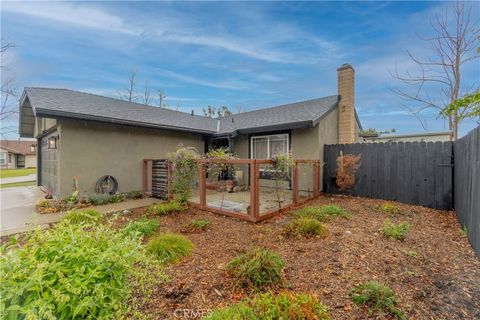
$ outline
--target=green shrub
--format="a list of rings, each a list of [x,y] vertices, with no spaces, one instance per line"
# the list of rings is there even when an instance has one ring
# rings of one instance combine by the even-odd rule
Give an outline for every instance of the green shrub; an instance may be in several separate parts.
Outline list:
[[[170,233],[166,233],[151,239],[147,246],[147,251],[154,256],[163,263],[173,263],[179,261],[183,257],[189,255],[193,251],[194,247],[193,243],[187,238],[181,235],[177,234]]]
[[[64,199],[64,201],[69,202],[67,203],[71,203],[73,204],[78,202],[79,200],[79,195],[78,191],[74,191],[73,193]]]
[[[86,209],[82,210],[74,210],[69,212],[62,220],[68,223],[73,224],[95,224],[99,223],[102,217],[102,214],[95,210],[91,209]]]
[[[183,211],[187,209],[187,206],[175,200],[174,200],[166,202],[154,204],[147,209],[147,213],[153,213],[159,215],[167,215],[169,214]]]
[[[232,260],[228,265],[228,269],[236,282],[237,285],[251,288],[257,290],[263,289],[269,286],[281,284],[283,283],[282,276],[282,270],[284,266],[283,260],[275,253],[267,249],[258,248],[247,252]]]
[[[114,194],[113,196],[112,194],[109,200],[109,203],[119,203],[125,201],[125,196],[122,194]]]
[[[306,294],[300,294],[288,292],[283,292],[276,296],[269,293],[261,294],[254,297],[228,307],[216,310],[210,315],[204,318],[210,320],[246,320],[269,319],[284,319],[323,320],[331,319],[327,307],[318,301],[316,297]]]
[[[132,221],[127,224],[122,230],[123,233],[128,235],[132,235],[149,236],[153,235],[157,230],[159,228],[159,224],[157,220],[145,218],[141,218],[140,220],[136,221]]]
[[[396,307],[396,298],[393,290],[386,286],[378,282],[370,281],[370,282],[360,285],[352,289],[351,294],[352,301],[360,305],[366,305],[370,308],[370,313],[378,311],[381,312],[387,312],[394,316],[395,318],[400,319],[405,319],[404,313]]]
[[[129,199],[139,199],[143,198],[144,195],[142,191],[136,190],[132,190],[134,191],[129,191],[126,196]]]
[[[138,239],[128,238],[104,225],[97,226],[60,222],[54,228],[35,232],[21,248],[5,249],[0,258],[0,279],[2,284],[0,288],[0,312],[4,319],[113,319],[122,318],[132,294],[131,282],[137,283],[137,275],[142,274],[145,278],[150,274],[158,276],[153,270],[154,264],[150,264],[148,268],[143,269],[149,258],[140,250],[141,244]]]
[[[111,194],[92,194],[90,196],[89,194],[87,201],[92,204],[95,205],[102,205],[110,203]]]
[[[318,207],[314,206],[304,207],[294,212],[294,216],[302,218],[311,218],[316,219],[320,221],[326,221],[336,217],[350,218],[350,213],[344,209],[338,206],[334,205],[325,205]]]
[[[312,218],[299,218],[296,219],[286,226],[287,233],[292,235],[299,236],[315,236],[319,235],[322,236],[326,234],[327,230],[325,226],[317,220]]]
[[[401,241],[404,241],[407,233],[410,228],[410,224],[406,223],[408,222],[403,222],[399,224],[394,224],[389,220],[385,220],[382,229],[382,231],[385,236],[394,238]]]
[[[207,229],[210,225],[210,221],[206,220],[192,220],[189,224],[190,227],[197,230],[202,230],[202,231]]]
[[[387,202],[382,205],[378,207],[378,210],[384,213],[391,214],[396,214],[400,213],[400,209],[397,205],[390,203]]]

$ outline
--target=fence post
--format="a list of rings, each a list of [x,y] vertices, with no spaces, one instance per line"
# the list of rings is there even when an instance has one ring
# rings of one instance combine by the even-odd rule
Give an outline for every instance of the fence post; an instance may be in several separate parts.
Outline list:
[[[251,216],[255,222],[259,220],[259,168],[258,164],[256,160],[253,160],[250,165],[250,178],[251,182],[250,191],[250,214]]]
[[[320,175],[320,161],[316,161],[313,163],[314,167],[314,188],[313,192],[314,196],[315,197],[319,195],[319,191]]]
[[[148,161],[147,159],[143,159],[143,193],[146,194],[148,187]]]
[[[206,209],[206,183],[205,170],[205,166],[203,163],[199,163],[200,166],[199,171],[199,190],[200,204],[200,208],[204,209],[205,207]]]
[[[299,176],[298,163],[296,160],[295,163],[293,171],[293,203],[296,204],[298,203],[299,199],[299,194],[298,190],[299,184]]]
[[[171,200],[173,199],[173,188],[172,184],[173,174],[173,169],[171,161],[167,160],[167,185],[168,199]]]

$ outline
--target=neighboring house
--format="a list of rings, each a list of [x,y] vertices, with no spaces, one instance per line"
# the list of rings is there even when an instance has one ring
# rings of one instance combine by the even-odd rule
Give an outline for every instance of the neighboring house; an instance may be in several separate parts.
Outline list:
[[[228,146],[239,158],[270,158],[277,153],[291,151],[296,159],[323,159],[323,144],[350,143],[358,141],[361,127],[354,105],[354,70],[348,63],[338,69],[338,95],[294,103],[232,115],[217,119],[166,109],[128,102],[101,96],[64,89],[36,88],[25,88],[20,101],[20,136],[37,138],[39,157],[38,184],[53,192],[57,196],[64,196],[72,192],[73,178],[77,176],[79,189],[83,193],[93,193],[98,179],[106,174],[116,177],[121,192],[142,189],[142,159],[163,159],[180,144],[194,147],[202,153],[213,147]]]
[[[0,140],[0,168],[3,169],[30,168],[35,168],[37,163],[36,152],[36,141],[3,140]]]
[[[451,131],[446,131],[444,132],[426,132],[422,133],[400,134],[401,135],[396,134],[364,135],[362,137],[365,142],[426,142],[447,141],[451,140]]]

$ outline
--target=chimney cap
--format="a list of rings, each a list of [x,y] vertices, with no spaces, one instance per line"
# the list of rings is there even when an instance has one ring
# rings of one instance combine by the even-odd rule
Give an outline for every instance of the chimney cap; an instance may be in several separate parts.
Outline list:
[[[338,68],[337,67],[337,71],[341,71],[347,69],[352,69],[350,70],[354,71],[353,67],[348,63],[344,63],[343,65]]]

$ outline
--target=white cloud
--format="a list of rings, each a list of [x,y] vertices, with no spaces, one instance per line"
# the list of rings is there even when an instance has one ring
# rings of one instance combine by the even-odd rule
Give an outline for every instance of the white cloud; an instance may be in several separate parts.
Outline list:
[[[121,33],[129,35],[139,35],[140,33],[138,29],[125,25],[124,20],[118,16],[112,15],[100,9],[93,7],[89,7],[84,4],[62,3],[57,2],[49,3],[15,2],[3,2],[2,7],[2,11],[25,15],[54,21],[58,23],[71,24],[76,26]]]
[[[188,83],[209,87],[217,88],[221,89],[238,90],[244,90],[249,88],[249,84],[245,82],[236,80],[214,81],[201,79],[189,76],[184,75],[179,73],[164,69],[156,68],[157,74],[173,79]]]

